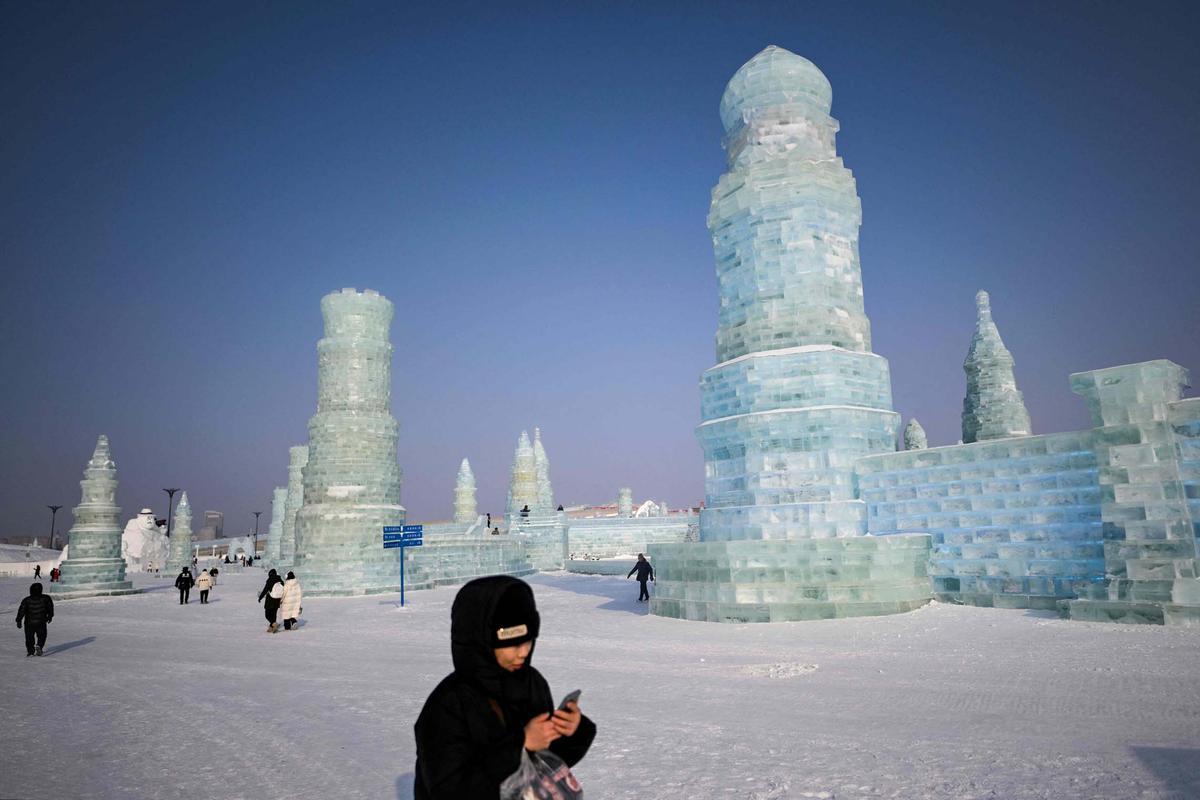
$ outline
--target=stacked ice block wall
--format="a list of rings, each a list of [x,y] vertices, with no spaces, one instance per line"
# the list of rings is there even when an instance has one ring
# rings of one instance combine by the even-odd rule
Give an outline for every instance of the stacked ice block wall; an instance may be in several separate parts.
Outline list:
[[[126,564],[121,553],[122,527],[120,521],[120,509],[116,504],[117,478],[107,437],[101,434],[98,438],[92,457],[85,467],[81,483],[81,503],[73,509],[74,523],[69,533],[68,557],[61,562],[62,577],[60,582],[51,585],[51,592],[56,598],[133,593],[137,591],[126,578]]]
[[[767,621],[899,612],[914,609],[929,600],[927,536],[867,538],[867,506],[855,497],[852,465],[862,456],[895,450],[900,418],[891,408],[890,377],[886,360],[870,351],[870,326],[864,309],[858,242],[861,211],[854,179],[835,152],[836,121],[829,115],[832,93],[828,80],[811,62],[778,47],[768,47],[736,72],[720,103],[729,166],[713,191],[708,223],[713,240],[720,297],[716,364],[701,379],[702,422],[697,432],[706,463],[706,506],[700,517],[700,543],[650,546],[659,580],[650,608],[655,614],[713,621]]]
[[[663,543],[679,543],[696,540],[698,533],[696,516],[677,516],[655,517],[606,517],[575,519],[569,521],[568,536],[568,554],[571,559],[605,558],[646,552],[649,545]]]
[[[930,569],[935,596],[941,600],[986,606],[1054,609],[1060,599],[1073,598],[1100,579],[1104,571],[1098,472],[1090,431],[1007,439],[870,456],[860,459],[855,466],[860,495],[869,508],[868,526],[871,534],[884,535],[900,532],[926,532],[934,537]]]
[[[1196,529],[1187,487],[1193,423],[1188,418],[1195,405],[1180,401],[1188,380],[1187,370],[1169,361],[1160,360],[1072,374],[1072,389],[1086,400],[1095,425],[1094,442],[1100,473],[1106,584],[1103,591],[1069,603],[1070,618],[1083,620],[1160,623],[1200,621],[1200,609],[1191,604],[1197,574]]]
[[[318,410],[309,423],[308,461],[303,469],[303,502],[297,514],[295,568],[308,595],[352,595],[397,590],[399,582],[398,550],[382,548],[382,527],[404,524],[405,510],[400,504],[401,473],[397,462],[398,425],[390,412],[391,367],[392,349],[388,336],[393,314],[393,304],[373,290],[344,289],[323,297],[321,304],[326,334],[318,344]]]
[[[527,432],[522,430],[518,440],[510,476],[510,484],[506,504],[507,523],[511,526],[519,519],[523,508],[529,508],[527,514],[535,511],[538,503],[537,466],[535,453]]]

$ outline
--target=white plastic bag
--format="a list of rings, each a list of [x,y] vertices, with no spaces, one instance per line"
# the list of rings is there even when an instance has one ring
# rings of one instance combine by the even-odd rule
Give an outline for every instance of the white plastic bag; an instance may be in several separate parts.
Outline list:
[[[547,749],[530,754],[522,748],[521,763],[517,770],[504,781],[500,788],[500,800],[583,800],[582,788],[564,761]]]

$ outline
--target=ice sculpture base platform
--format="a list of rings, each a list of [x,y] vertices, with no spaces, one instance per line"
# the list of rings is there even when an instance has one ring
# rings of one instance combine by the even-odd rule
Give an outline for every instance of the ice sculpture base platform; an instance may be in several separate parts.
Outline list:
[[[736,623],[798,621],[893,614],[911,611],[931,601],[931,589],[927,571],[931,537],[919,535],[869,536],[821,539],[710,541],[688,544],[656,544],[648,547],[657,578],[649,609],[653,615],[691,620]]]

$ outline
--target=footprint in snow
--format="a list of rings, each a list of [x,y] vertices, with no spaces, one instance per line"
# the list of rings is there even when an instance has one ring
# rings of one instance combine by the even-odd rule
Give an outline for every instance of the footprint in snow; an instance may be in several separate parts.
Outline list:
[[[746,674],[756,677],[763,677],[775,679],[789,678],[812,673],[818,669],[818,664],[800,663],[775,663],[777,664],[753,665],[748,666],[742,669]]]

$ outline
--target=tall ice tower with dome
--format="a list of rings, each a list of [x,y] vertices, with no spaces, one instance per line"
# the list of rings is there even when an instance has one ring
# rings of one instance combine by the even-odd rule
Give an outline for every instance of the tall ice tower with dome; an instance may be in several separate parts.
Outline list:
[[[860,456],[895,451],[900,418],[893,410],[888,362],[871,351],[870,323],[865,313],[858,241],[862,212],[853,176],[836,153],[831,84],[814,63],[772,45],[743,65],[730,81],[719,105],[729,166],[713,190],[708,222],[713,241],[720,297],[715,364],[701,376],[701,423],[697,430],[706,465],[706,506],[701,514],[699,543],[651,546],[659,587],[651,606],[655,614],[713,621],[768,621],[890,613],[910,610],[929,600],[927,536],[867,537],[867,506],[856,498],[852,465]]]

